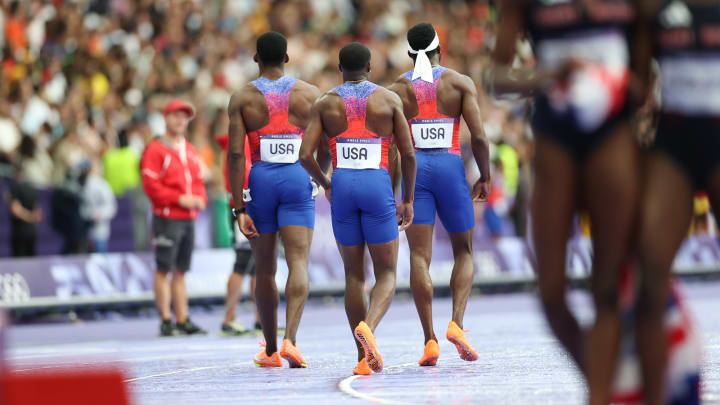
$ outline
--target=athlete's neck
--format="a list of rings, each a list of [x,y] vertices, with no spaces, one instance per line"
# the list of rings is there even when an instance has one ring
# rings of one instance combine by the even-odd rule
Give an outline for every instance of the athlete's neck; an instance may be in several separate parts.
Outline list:
[[[259,69],[259,76],[271,80],[277,80],[284,76],[284,68],[281,64],[280,66],[261,66]]]
[[[350,82],[351,83],[358,83],[364,81],[369,80],[369,72],[365,71],[359,72],[347,72],[343,71],[343,81],[346,83]]]

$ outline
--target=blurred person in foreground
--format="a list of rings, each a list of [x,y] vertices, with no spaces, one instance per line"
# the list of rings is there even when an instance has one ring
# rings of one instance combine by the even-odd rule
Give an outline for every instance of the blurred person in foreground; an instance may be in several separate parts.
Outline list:
[[[371,51],[362,44],[355,42],[342,47],[339,54],[339,66],[344,82],[317,100],[313,107],[311,118],[300,152],[301,163],[325,190],[326,198],[331,202],[333,231],[345,269],[345,308],[350,326],[356,340],[358,364],[352,373],[364,375],[382,371],[383,361],[375,341],[374,332],[391,304],[395,290],[399,232],[407,229],[413,221],[413,202],[415,187],[416,161],[408,126],[404,115],[402,102],[396,94],[369,81]],[[401,158],[401,168],[405,190],[402,202],[396,207],[389,171],[388,155],[391,141],[396,144]],[[369,308],[366,304],[364,288],[365,278],[364,258],[366,245],[372,260],[376,282],[370,294]],[[327,176],[331,157],[333,166],[332,179]]]
[[[142,185],[152,204],[153,220],[152,226],[155,250],[156,271],[154,281],[154,289],[156,304],[161,317],[160,336],[170,336],[180,334],[204,334],[207,332],[190,321],[188,314],[188,299],[185,280],[185,274],[190,268],[194,242],[194,224],[200,210],[206,209],[207,201],[206,191],[201,174],[201,165],[194,147],[184,138],[189,122],[194,117],[194,108],[183,100],[174,98],[163,109],[166,127],[165,135],[150,142],[144,151],[141,162]],[[173,326],[170,313],[171,300],[176,322]]]
[[[440,65],[441,55],[440,42],[434,27],[428,23],[419,23],[407,32],[408,54],[414,61],[414,69],[399,77],[388,89],[399,95],[403,103],[404,114],[409,123],[417,161],[413,222],[406,232],[410,249],[411,288],[424,333],[424,354],[418,363],[422,366],[433,366],[437,364],[439,348],[432,321],[433,284],[429,274],[435,218],[437,214],[449,235],[453,251],[454,263],[450,285],[453,296],[452,317],[448,324],[446,338],[455,345],[460,357],[467,361],[477,361],[478,355],[467,339],[463,330],[463,319],[472,284],[474,269],[472,244],[475,221],[473,202],[488,200],[490,176],[488,143],[483,131],[475,84],[469,77]],[[465,119],[470,131],[472,150],[480,175],[472,190],[469,188],[461,155],[459,137],[461,117]]]
[[[637,72],[646,94],[650,94],[653,83],[652,58],[659,65],[661,102],[654,143],[646,156],[644,186],[641,198],[638,250],[639,283],[636,313],[637,343],[641,361],[645,404],[651,405],[669,403],[700,403],[700,381],[698,361],[702,354],[700,349],[693,351],[693,335],[688,311],[671,280],[671,270],[674,259],[688,232],[694,216],[694,196],[697,191],[705,191],[712,207],[720,207],[720,85],[717,78],[720,73],[720,54],[718,30],[720,26],[720,0],[679,0],[675,1],[641,0],[638,4],[639,23],[634,50],[637,56]],[[667,319],[676,321],[668,326]]]
[[[232,96],[228,109],[230,121],[229,132],[228,168],[233,201],[246,201],[247,213],[243,207],[233,209],[242,233],[249,238],[256,266],[255,300],[260,316],[266,348],[255,355],[254,363],[260,367],[283,367],[282,357],[287,361],[292,369],[308,367],[296,344],[296,335],[309,290],[308,271],[309,254],[315,220],[314,186],[308,174],[298,161],[300,145],[310,118],[311,105],[320,94],[317,88],[303,81],[285,75],[284,66],[288,61],[286,39],[280,33],[268,32],[257,38],[255,60],[259,69],[259,77]],[[285,335],[279,353],[277,346],[277,309],[279,298],[275,278],[277,267],[277,239],[278,233],[283,242],[289,273],[285,289],[287,302]],[[244,187],[246,165],[245,142],[249,142],[252,164],[248,180],[248,188]]]
[[[639,154],[630,124],[631,110],[629,97],[630,51],[628,36],[634,17],[634,2],[598,0],[594,1],[571,0],[561,3],[538,0],[502,0],[499,4],[499,16],[497,41],[487,83],[491,94],[519,94],[535,98],[532,125],[536,137],[535,158],[536,175],[531,205],[533,238],[537,262],[538,285],[543,309],[552,330],[587,379],[590,405],[604,405],[610,402],[620,348],[621,316],[618,290],[620,275],[630,256],[639,194]],[[592,223],[593,258],[591,280],[591,290],[596,316],[588,331],[582,331],[566,300],[566,248],[575,214],[579,209],[587,209]],[[513,68],[517,41],[523,35],[529,36],[538,60],[538,66],[530,68]]]
[[[7,203],[9,207],[11,219],[11,255],[14,257],[27,257],[35,255],[36,237],[36,231],[37,225],[43,218],[42,210],[38,205],[37,191],[31,184],[24,179],[21,170],[15,171],[15,179],[10,186],[6,196]]]
[[[253,304],[256,326],[260,325],[260,316],[254,303],[256,283],[255,265],[249,241],[240,230],[233,214],[229,216],[233,247],[235,251],[235,261],[232,272],[228,279],[225,303],[225,317],[221,326],[220,334],[224,336],[242,336],[251,332],[235,320],[236,308],[242,296],[243,281],[246,275],[250,277],[250,294],[253,299]],[[245,142],[245,173],[244,188],[247,188],[249,175],[252,164],[249,158],[251,154],[249,142]],[[237,208],[232,195],[228,173],[227,158],[224,158],[224,171],[227,191],[230,195],[229,203],[231,210]],[[227,154],[229,139],[228,133],[215,137],[216,142],[220,145],[222,150]],[[242,202],[236,205],[244,207],[246,203]]]

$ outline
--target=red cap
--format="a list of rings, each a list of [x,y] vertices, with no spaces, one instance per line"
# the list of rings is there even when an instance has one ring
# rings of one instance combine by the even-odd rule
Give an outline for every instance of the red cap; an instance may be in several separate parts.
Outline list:
[[[182,99],[173,99],[164,107],[163,112],[164,115],[172,112],[179,111],[183,111],[188,114],[189,118],[193,118],[195,114],[195,110],[193,106]]]

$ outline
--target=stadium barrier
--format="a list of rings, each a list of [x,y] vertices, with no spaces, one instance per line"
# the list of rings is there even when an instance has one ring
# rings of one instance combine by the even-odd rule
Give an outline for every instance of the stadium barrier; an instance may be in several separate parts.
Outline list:
[[[135,252],[68,256],[50,256],[19,259],[0,259],[0,306],[13,310],[91,305],[106,305],[151,302],[154,266],[153,254],[149,252]],[[494,242],[477,236],[475,242],[475,285],[480,288],[501,285],[527,286],[532,284],[534,279],[530,252],[525,242],[518,238],[502,238]],[[220,299],[225,296],[226,283],[234,261],[233,249],[199,249],[194,253],[191,269],[187,276],[188,293],[191,299]],[[342,294],[344,283],[343,267],[328,223],[319,218],[315,234],[309,269],[311,295]],[[720,274],[720,248],[714,238],[702,236],[687,239],[675,260],[674,271],[679,274]],[[430,270],[434,284],[441,288],[449,285],[453,262],[450,244],[445,232],[441,230],[435,234],[433,259]],[[588,273],[591,261],[590,241],[577,236],[568,243],[568,274],[575,279],[583,279]],[[400,290],[409,288],[409,251],[405,237],[401,235],[398,269],[398,286]],[[277,282],[281,293],[287,276],[285,259],[281,256],[278,260]],[[368,277],[372,281],[371,265],[366,262]]]

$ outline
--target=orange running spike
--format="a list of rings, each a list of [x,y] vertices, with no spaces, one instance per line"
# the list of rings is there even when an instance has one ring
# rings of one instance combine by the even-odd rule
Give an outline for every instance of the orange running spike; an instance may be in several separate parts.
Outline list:
[[[363,347],[367,361],[371,369],[375,372],[380,372],[383,368],[383,361],[376,344],[374,336],[368,325],[362,320],[355,329],[355,337],[360,342]]]
[[[307,364],[305,360],[301,354],[297,346],[287,339],[284,339],[282,345],[280,353],[281,357],[288,361],[290,368],[307,368]]]
[[[422,358],[417,362],[421,366],[435,366],[439,357],[439,347],[437,341],[433,340],[429,340],[426,344],[424,348],[424,353]]]
[[[265,348],[255,355],[254,364],[259,367],[282,367],[283,364],[280,356],[277,351],[270,356],[266,354]]]
[[[450,321],[448,327],[446,338],[455,345],[461,358],[466,361],[476,361],[479,357],[477,353],[469,343],[465,336],[465,332],[453,321]]]
[[[366,358],[363,358],[357,365],[353,370],[353,374],[356,375],[371,375],[372,371],[367,362]]]

